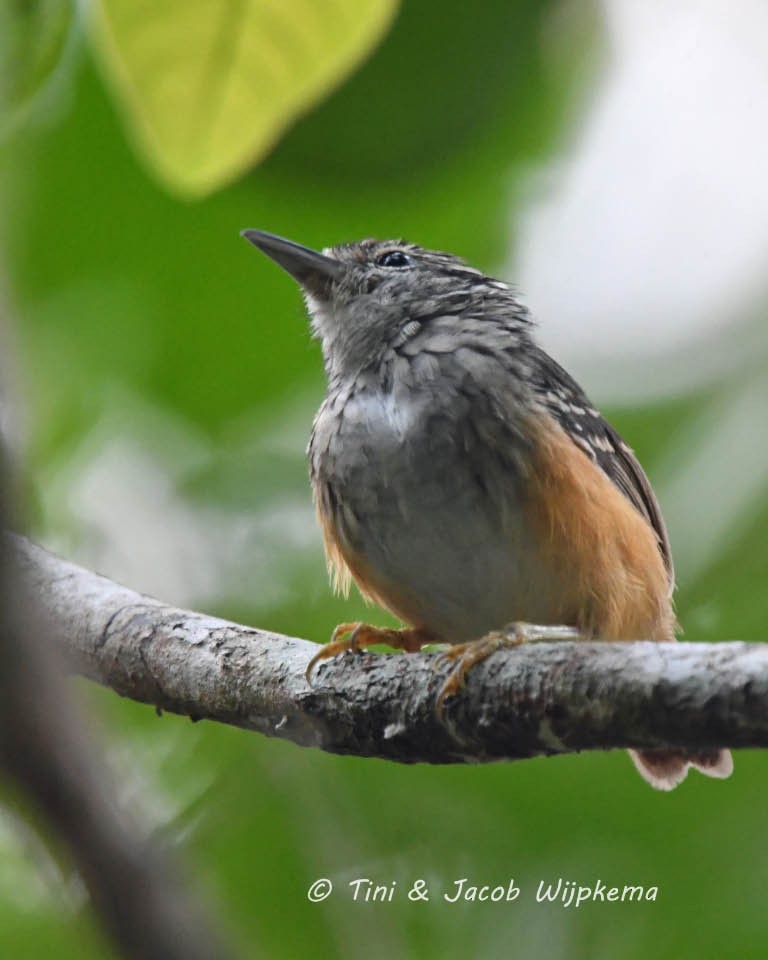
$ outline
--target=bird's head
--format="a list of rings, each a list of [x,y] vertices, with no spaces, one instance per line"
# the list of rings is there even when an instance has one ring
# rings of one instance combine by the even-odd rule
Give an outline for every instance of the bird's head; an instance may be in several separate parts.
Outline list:
[[[513,323],[527,324],[528,318],[508,285],[485,275],[454,255],[430,250],[401,240],[367,240],[325,248],[322,253],[263,231],[245,230],[242,235],[289,273],[301,285],[311,318],[313,332],[321,341],[329,375],[355,371],[377,361],[387,350],[418,332],[434,318],[482,318],[483,312],[498,307]]]

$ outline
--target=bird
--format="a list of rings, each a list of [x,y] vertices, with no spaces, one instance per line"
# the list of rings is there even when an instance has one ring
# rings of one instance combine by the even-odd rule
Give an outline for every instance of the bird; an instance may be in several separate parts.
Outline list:
[[[407,626],[396,630],[363,623],[341,623],[310,663],[307,676],[321,659],[380,643],[411,653],[433,643],[448,644],[440,660],[452,667],[438,698],[438,709],[461,689],[471,668],[502,646],[566,636],[611,641],[673,641],[678,627],[673,605],[674,573],[670,542],[658,501],[636,456],[572,377],[538,345],[535,321],[513,286],[467,264],[462,258],[401,240],[366,239],[317,251],[265,231],[248,229],[241,234],[298,282],[304,295],[313,336],[320,340],[328,389],[313,423],[307,455],[313,496],[334,587],[346,592],[353,580],[364,597],[386,609]],[[710,777],[727,778],[734,767],[729,750],[630,749],[637,771],[654,788],[668,791],[679,784],[692,766]]]

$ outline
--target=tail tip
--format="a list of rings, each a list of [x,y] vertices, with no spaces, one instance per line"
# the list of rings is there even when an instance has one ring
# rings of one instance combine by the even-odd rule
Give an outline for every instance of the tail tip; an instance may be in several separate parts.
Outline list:
[[[693,767],[705,775],[717,779],[726,779],[733,773],[733,760],[730,751],[725,749],[695,752],[685,752],[660,749],[640,751],[630,750],[630,755],[638,772],[652,787],[659,790],[670,791],[679,785],[686,777],[689,768]]]

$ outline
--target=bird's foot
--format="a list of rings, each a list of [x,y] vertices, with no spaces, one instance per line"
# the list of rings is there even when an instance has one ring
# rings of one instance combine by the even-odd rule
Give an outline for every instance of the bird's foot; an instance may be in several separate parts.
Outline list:
[[[436,714],[442,719],[445,700],[453,696],[465,686],[467,673],[477,664],[485,660],[493,653],[500,649],[515,647],[527,642],[574,640],[583,639],[583,635],[575,628],[557,625],[540,625],[521,622],[514,622],[499,630],[493,631],[476,640],[451,646],[437,657],[434,665],[437,670],[449,663],[453,666],[438,694],[436,702]]]
[[[408,652],[418,652],[423,645],[435,642],[435,638],[426,631],[418,628],[408,628],[400,629],[376,627],[362,622],[340,623],[333,632],[331,641],[323,646],[311,660],[305,672],[307,682],[311,685],[311,675],[316,665],[321,661],[347,651],[358,651],[366,647],[378,644],[384,644]]]

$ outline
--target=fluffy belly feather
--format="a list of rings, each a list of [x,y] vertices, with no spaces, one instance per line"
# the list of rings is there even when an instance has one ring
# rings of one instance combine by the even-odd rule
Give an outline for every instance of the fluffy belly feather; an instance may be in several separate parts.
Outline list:
[[[390,399],[370,397],[346,403],[342,432],[325,445],[325,452],[313,466],[315,494],[330,562],[343,582],[343,564],[365,595],[386,607],[405,622],[427,629],[441,639],[456,642],[472,639],[533,609],[527,579],[531,536],[521,508],[512,437],[502,457],[481,456],[474,431],[434,414],[428,417],[417,407],[395,409]],[[344,472],[335,469],[335,447],[344,447]]]

